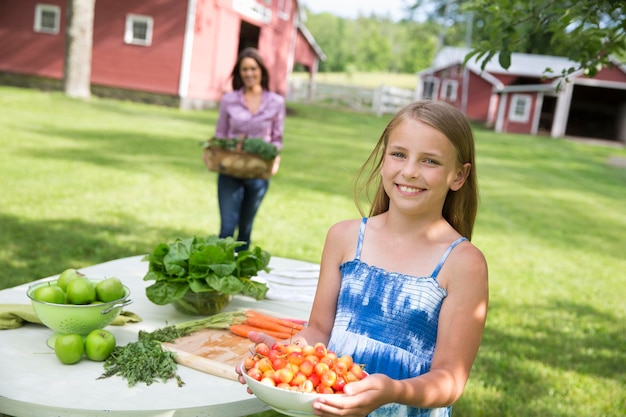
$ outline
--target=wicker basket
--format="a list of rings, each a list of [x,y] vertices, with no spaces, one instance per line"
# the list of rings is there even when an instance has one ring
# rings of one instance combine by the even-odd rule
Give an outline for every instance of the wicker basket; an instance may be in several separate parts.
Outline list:
[[[276,158],[267,160],[262,158],[257,155],[251,154],[238,149],[229,150],[214,146],[208,146],[204,148],[204,154],[203,158],[208,170],[235,177],[245,179],[269,179],[273,175]]]

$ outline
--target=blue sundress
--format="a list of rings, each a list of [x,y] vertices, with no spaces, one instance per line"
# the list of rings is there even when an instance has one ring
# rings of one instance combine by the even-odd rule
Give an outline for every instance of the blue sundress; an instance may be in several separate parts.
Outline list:
[[[328,345],[329,349],[341,355],[352,355],[356,363],[364,364],[367,373],[382,373],[396,380],[416,377],[429,371],[434,352],[438,326],[438,318],[442,303],[448,292],[439,286],[437,276],[449,254],[455,246],[468,239],[462,237],[451,244],[429,277],[416,277],[388,271],[362,262],[360,256],[367,218],[363,218],[358,239],[355,258],[340,265],[342,279],[334,325]],[[369,417],[451,417],[451,407],[432,409],[420,409],[394,403],[385,405],[371,413]]]

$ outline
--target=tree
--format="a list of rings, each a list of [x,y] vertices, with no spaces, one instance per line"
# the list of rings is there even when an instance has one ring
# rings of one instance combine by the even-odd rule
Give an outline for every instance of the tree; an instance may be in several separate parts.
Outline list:
[[[67,8],[66,44],[64,70],[64,77],[63,81],[65,94],[71,97],[89,99],[91,95],[90,88],[92,47],[93,41],[93,26],[95,6],[95,0],[68,0]]]
[[[317,42],[325,52],[327,60],[320,63],[319,72],[381,71],[409,73],[426,68],[430,65],[434,54],[437,30],[432,23],[420,23],[409,20],[394,22],[388,17],[381,17],[374,14],[353,19],[342,18],[328,13],[315,14],[307,11],[306,26],[315,36]]]
[[[611,56],[623,59],[626,55],[626,3],[622,0],[473,0],[466,1],[455,0],[416,0],[409,9],[409,16],[417,10],[425,10],[429,5],[434,12],[429,13],[456,22],[472,13],[475,18],[474,30],[475,34],[472,38],[472,50],[466,57],[466,62],[473,58],[484,67],[497,54],[500,65],[504,68],[510,67],[511,54],[515,52],[526,52],[564,56],[576,62],[576,66],[564,70],[560,76],[564,77],[580,69],[588,76],[594,76],[602,67],[610,65]]]

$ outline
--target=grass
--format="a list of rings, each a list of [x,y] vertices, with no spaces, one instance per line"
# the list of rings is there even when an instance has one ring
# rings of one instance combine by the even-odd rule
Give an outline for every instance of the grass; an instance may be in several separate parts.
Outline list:
[[[405,73],[367,72],[318,72],[315,76],[315,82],[322,84],[335,84],[343,86],[351,86],[369,88],[377,88],[383,85],[411,90],[414,90],[417,86],[418,77],[417,74]],[[305,72],[296,72],[291,75],[292,79],[297,79],[303,81],[309,81],[309,74]]]
[[[626,311],[624,282],[626,267],[626,169],[606,163],[612,158],[626,158],[626,148],[566,140],[495,133],[476,126],[476,133],[481,203],[473,240],[489,261],[491,302],[485,337],[465,393],[455,407],[454,416],[477,417],[523,416],[528,417],[622,416],[626,407]],[[212,135],[216,111],[195,112],[94,98],[86,104],[55,93],[0,87],[0,173],[2,188],[0,204],[0,289],[59,273],[68,266],[78,267],[148,252],[159,243],[179,237],[217,233],[218,224],[215,179],[202,165],[199,142]],[[254,228],[253,241],[274,255],[318,262],[326,231],[335,221],[358,216],[350,195],[355,171],[369,152],[389,118],[313,106],[289,104],[281,169],[273,181]],[[268,411],[255,417],[279,415]]]

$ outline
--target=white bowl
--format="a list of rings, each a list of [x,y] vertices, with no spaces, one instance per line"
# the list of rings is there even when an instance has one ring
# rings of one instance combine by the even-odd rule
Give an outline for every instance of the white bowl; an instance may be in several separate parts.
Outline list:
[[[260,382],[249,377],[246,373],[242,364],[241,371],[248,386],[255,396],[279,413],[294,417],[305,417],[314,416],[312,404],[316,399],[325,396],[334,396],[343,394],[328,394],[306,393],[295,391],[289,391],[285,389],[274,387]]]

